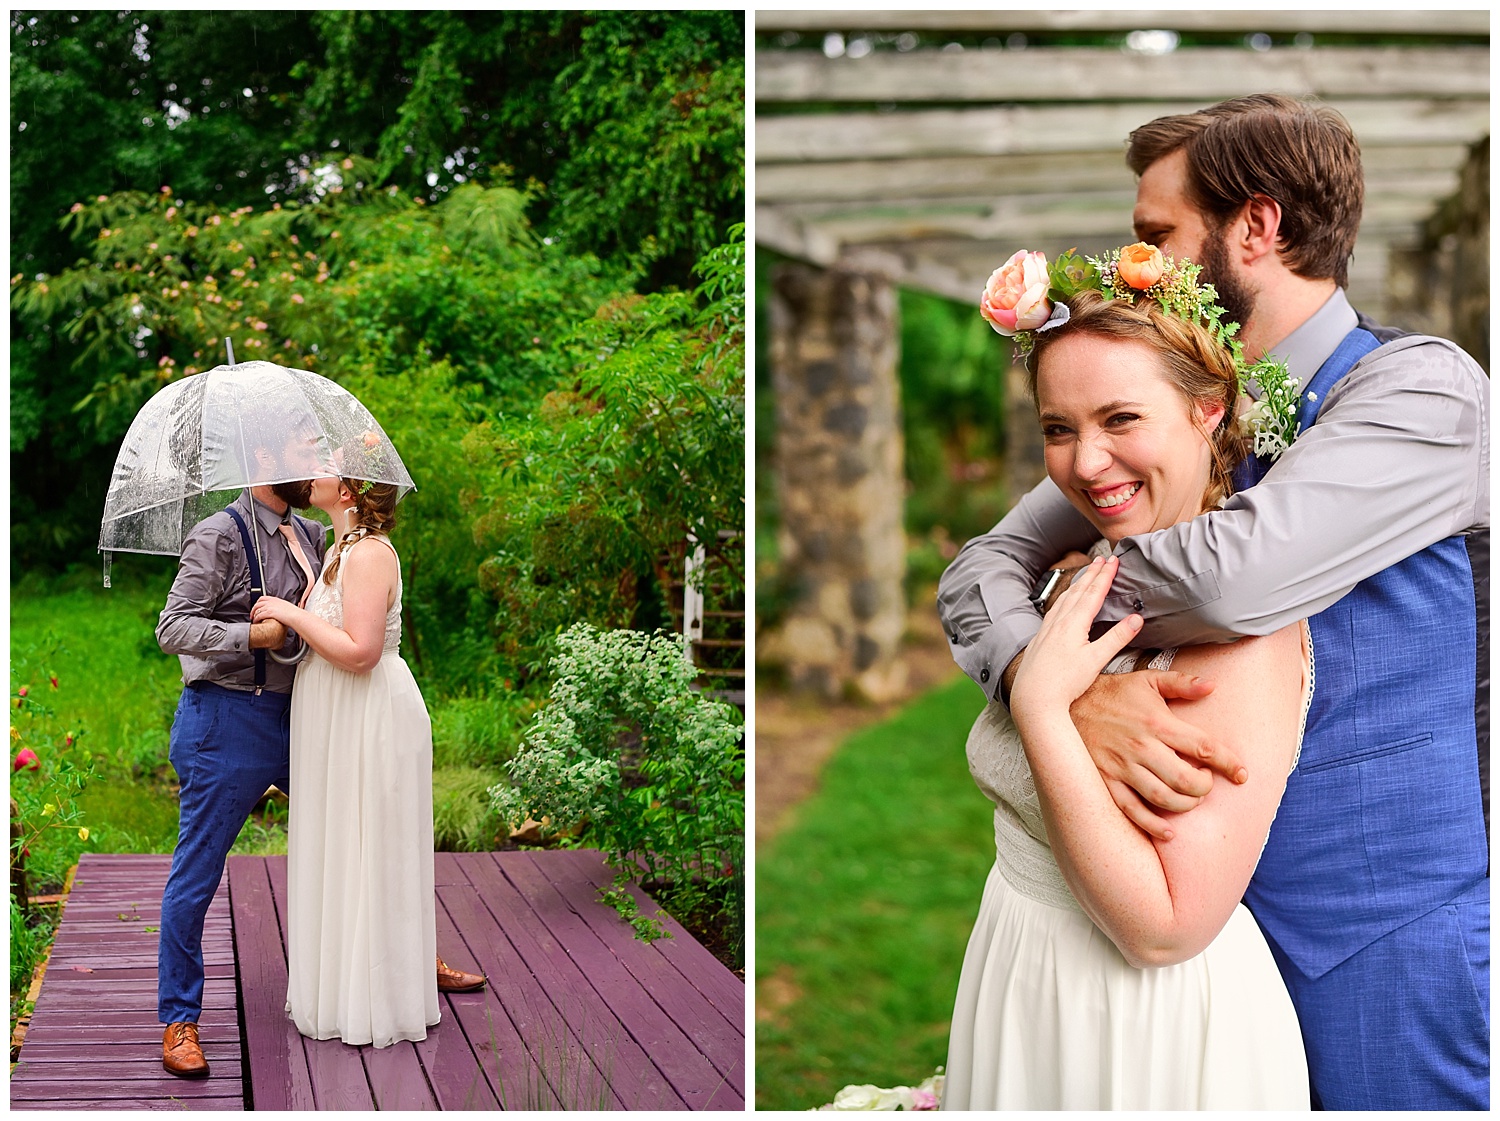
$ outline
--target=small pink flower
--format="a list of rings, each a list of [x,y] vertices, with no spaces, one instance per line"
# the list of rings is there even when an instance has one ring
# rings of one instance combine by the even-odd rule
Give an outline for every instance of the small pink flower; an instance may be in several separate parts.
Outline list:
[[[23,698],[27,696],[29,692],[29,686],[21,686],[18,691],[18,695]]]
[[[372,431],[367,431],[363,433],[363,441],[366,447],[372,449],[379,445],[380,441],[380,437]]]
[[[39,768],[39,759],[31,748],[22,748],[15,756],[13,764],[13,771],[18,771],[24,769],[34,770]]]
[[[914,1089],[912,1093],[913,1104],[911,1108],[915,1111],[926,1110],[937,1110],[939,1106],[937,1095],[932,1091],[920,1089]]]
[[[304,297],[300,294],[293,294],[292,299],[293,302],[299,304],[304,303]]]
[[[981,314],[999,334],[1009,336],[1023,330],[1033,330],[1046,323],[1053,309],[1046,297],[1049,285],[1046,257],[1039,251],[1020,250],[991,275],[981,297]]]

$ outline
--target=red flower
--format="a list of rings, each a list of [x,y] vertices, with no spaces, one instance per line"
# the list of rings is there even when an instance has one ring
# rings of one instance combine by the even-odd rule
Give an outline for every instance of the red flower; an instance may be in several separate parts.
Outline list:
[[[18,771],[22,769],[39,769],[39,760],[32,748],[22,748],[15,756],[13,764],[13,771]]]
[[[28,694],[29,690],[27,686],[22,686],[18,691],[19,696],[25,698]]]
[[[54,674],[49,676],[49,680],[52,688],[57,690],[58,686],[58,677]]]

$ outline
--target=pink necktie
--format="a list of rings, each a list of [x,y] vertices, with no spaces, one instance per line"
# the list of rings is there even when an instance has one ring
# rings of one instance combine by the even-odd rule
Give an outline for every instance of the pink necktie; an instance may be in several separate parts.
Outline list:
[[[302,570],[306,578],[306,586],[298,605],[304,607],[312,589],[315,579],[311,566],[291,524],[282,522],[278,527],[279,532],[286,538],[290,554]]]

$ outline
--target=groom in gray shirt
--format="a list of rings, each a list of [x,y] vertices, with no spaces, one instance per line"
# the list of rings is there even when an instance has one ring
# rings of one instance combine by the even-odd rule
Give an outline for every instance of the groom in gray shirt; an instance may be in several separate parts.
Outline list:
[[[1300,380],[1308,423],[1275,465],[1257,464],[1221,510],[1117,544],[1119,571],[1099,619],[1105,625],[1137,612],[1147,620],[1136,645],[1161,648],[1267,634],[1306,616],[1314,623],[1318,681],[1303,754],[1247,898],[1271,944],[1303,1024],[1315,1107],[1326,1108],[1488,1108],[1487,651],[1489,469],[1488,378],[1472,359],[1445,340],[1391,332],[1355,315],[1343,292],[1363,199],[1362,170],[1352,132],[1338,114],[1272,95],[1259,95],[1152,122],[1132,135],[1128,161],[1140,177],[1134,219],[1137,237],[1201,265],[1240,333],[1248,361],[1271,352]],[[1040,619],[1031,597],[1048,566],[1089,547],[1098,535],[1050,481],[1043,481],[989,533],[967,543],[940,582],[938,605],[956,660],[992,700],[1001,701]],[[1148,670],[1102,679],[1072,707],[1073,718],[1118,806],[1143,829],[1164,840],[1170,827],[1156,811],[1189,811],[1213,784],[1208,767],[1244,782],[1244,769],[1207,735],[1172,715],[1165,700],[1198,696],[1213,686],[1177,673]]]

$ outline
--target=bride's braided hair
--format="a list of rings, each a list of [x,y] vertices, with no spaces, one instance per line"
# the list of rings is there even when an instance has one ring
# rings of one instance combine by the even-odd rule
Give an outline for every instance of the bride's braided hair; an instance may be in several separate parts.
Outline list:
[[[356,519],[354,528],[342,536],[335,547],[335,551],[324,571],[325,584],[333,584],[344,553],[347,549],[372,532],[388,533],[395,523],[395,511],[400,489],[394,484],[343,478],[340,483],[355,496]]]

